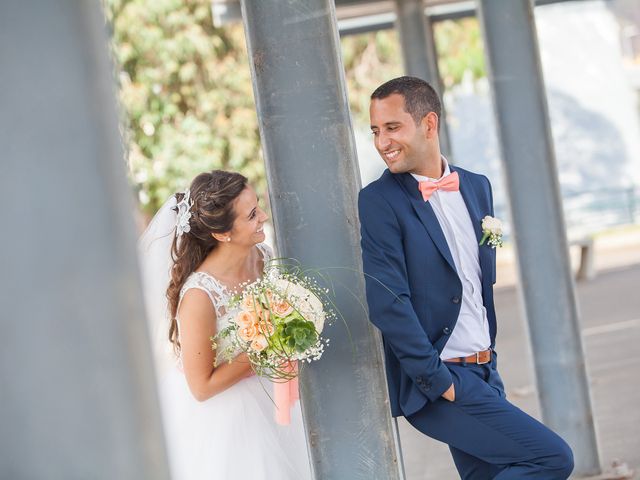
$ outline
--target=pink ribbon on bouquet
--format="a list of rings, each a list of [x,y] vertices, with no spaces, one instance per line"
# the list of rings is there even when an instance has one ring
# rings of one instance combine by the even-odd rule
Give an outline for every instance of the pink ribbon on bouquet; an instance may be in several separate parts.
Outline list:
[[[287,373],[297,375],[293,378],[285,382],[278,382],[274,384],[274,399],[276,407],[276,423],[280,425],[289,425],[291,418],[291,409],[295,403],[299,399],[298,366],[297,361],[286,363],[283,370]]]

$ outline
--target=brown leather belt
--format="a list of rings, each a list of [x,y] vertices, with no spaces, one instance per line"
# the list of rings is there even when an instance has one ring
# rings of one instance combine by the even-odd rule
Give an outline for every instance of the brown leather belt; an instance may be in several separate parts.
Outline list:
[[[449,359],[444,360],[444,362],[449,363],[461,363],[484,364],[491,362],[491,356],[492,350],[488,348],[487,350],[475,353],[470,355],[466,357],[456,357]]]

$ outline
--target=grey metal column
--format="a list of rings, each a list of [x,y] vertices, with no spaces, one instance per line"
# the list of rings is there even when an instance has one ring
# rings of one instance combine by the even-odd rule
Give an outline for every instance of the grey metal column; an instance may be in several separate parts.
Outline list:
[[[439,73],[433,28],[430,20],[425,17],[425,9],[423,0],[395,0],[396,23],[401,45],[405,74],[426,80],[442,95],[444,91],[442,82]],[[443,154],[450,156],[452,152],[446,122],[444,104],[440,121],[440,146]]]
[[[531,339],[540,400],[544,422],[567,440],[574,450],[577,474],[590,474],[599,472],[599,458],[573,282],[571,276],[562,206],[542,75],[531,0],[481,0],[479,4],[487,54],[503,160],[510,196],[512,216],[518,253],[520,277]]]
[[[431,38],[427,34],[423,0],[395,0],[396,19],[398,31],[401,43],[404,68],[407,74],[427,80],[435,86],[436,70],[435,58],[432,57]]]
[[[266,159],[269,187],[280,255],[297,259],[307,266],[324,269],[334,280],[337,305],[348,323],[349,330],[339,321],[325,331],[332,341],[321,361],[308,365],[301,378],[303,411],[315,477],[323,480],[400,479],[399,467],[388,403],[379,338],[368,321],[364,306],[364,283],[361,267],[356,199],[359,186],[355,146],[347,102],[333,0],[308,0],[301,2],[274,0],[242,0],[242,6],[263,147]]]
[[[137,267],[131,193],[125,179],[125,165],[118,134],[112,71],[109,65],[104,21],[97,1],[28,2],[17,0],[0,2],[0,190],[2,194],[3,225],[0,240],[0,386],[0,479],[169,479]]]

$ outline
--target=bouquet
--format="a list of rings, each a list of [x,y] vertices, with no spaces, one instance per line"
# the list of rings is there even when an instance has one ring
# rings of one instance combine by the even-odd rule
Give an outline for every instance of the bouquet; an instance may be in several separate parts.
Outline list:
[[[298,374],[297,361],[308,362],[320,359],[329,341],[321,336],[325,322],[334,317],[333,311],[324,305],[329,302],[327,295],[329,291],[321,288],[316,282],[299,271],[279,264],[274,264],[266,266],[264,276],[254,282],[244,286],[241,292],[233,296],[229,306],[233,309],[239,308],[232,321],[212,338],[214,350],[223,343],[227,346],[219,352],[216,358],[230,361],[239,351],[246,353],[257,375],[275,380],[286,381],[295,378]]]

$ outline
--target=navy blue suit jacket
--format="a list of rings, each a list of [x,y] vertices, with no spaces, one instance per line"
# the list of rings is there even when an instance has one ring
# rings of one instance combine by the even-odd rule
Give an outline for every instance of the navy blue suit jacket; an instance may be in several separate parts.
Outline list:
[[[462,285],[443,232],[429,202],[424,202],[418,188],[418,183],[409,173],[393,174],[386,170],[380,178],[361,190],[358,203],[361,226],[361,242],[370,320],[381,331],[384,345],[386,370],[392,414],[408,416],[420,410],[428,402],[437,400],[452,384],[451,375],[439,356],[457,322],[462,300]],[[481,220],[485,215],[493,215],[491,185],[486,177],[452,166],[450,170],[459,172],[460,191],[467,207],[479,242],[482,236]],[[496,323],[492,286],[495,282],[495,250],[486,244],[478,247],[482,278],[482,293],[490,327],[491,345],[495,343]]]

